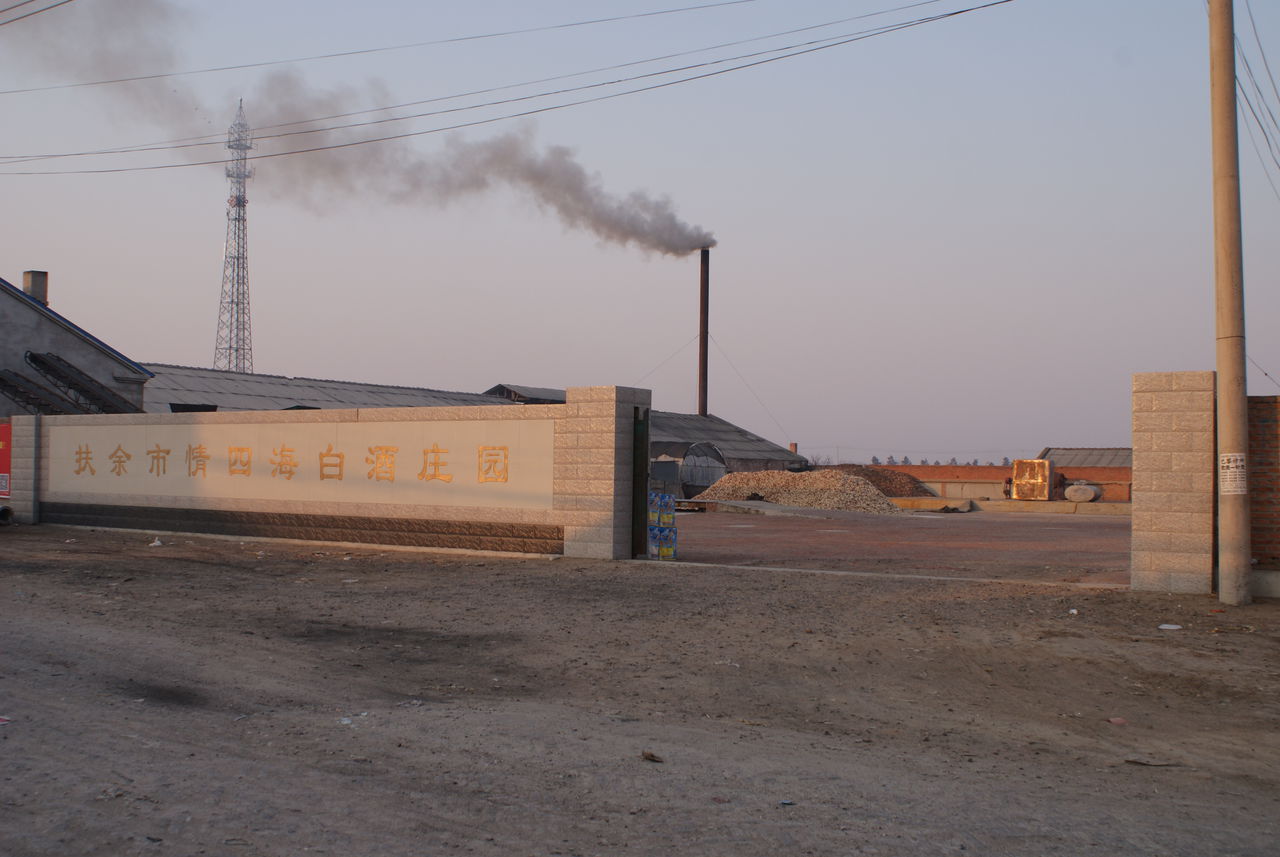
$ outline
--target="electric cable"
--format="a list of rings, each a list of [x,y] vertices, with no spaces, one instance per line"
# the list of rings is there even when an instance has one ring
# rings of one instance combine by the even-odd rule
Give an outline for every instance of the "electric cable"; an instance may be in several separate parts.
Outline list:
[[[1274,155],[1280,150],[1271,134],[1272,130],[1280,132],[1280,123],[1267,100],[1264,92],[1258,83],[1247,57],[1243,55],[1243,47],[1237,38],[1237,51],[1239,55],[1240,64],[1245,70],[1246,76],[1252,85],[1254,94],[1262,109],[1258,108],[1237,74],[1238,91],[1252,113],[1256,122],[1267,137],[1268,147]],[[1269,119],[1269,124],[1262,120]]]
[[[314,122],[326,121],[386,110],[399,109],[456,98],[487,94],[498,91],[534,85],[658,62],[800,33],[879,16],[916,7],[935,4],[944,0],[921,0],[905,5],[776,32],[648,58],[609,65],[581,71],[472,91],[449,96],[440,96],[422,100],[360,110],[275,125],[262,126],[262,130],[270,130]]]
[[[775,56],[771,56],[723,69],[717,69],[686,77],[548,106],[445,126],[384,136],[253,155],[249,160],[260,160],[355,147],[492,124],[659,89],[709,78],[846,45],[869,38],[919,26],[1010,3],[1015,0],[992,0],[988,3],[895,25],[888,25],[874,31],[854,35],[835,41],[830,41]],[[211,160],[125,167],[55,170],[0,171],[0,175],[68,175],[101,174],[146,171],[226,164],[228,159]]]
[[[588,20],[482,34],[447,38],[399,45],[360,49],[294,58],[264,61],[173,72],[162,72],[101,80],[57,84],[0,91],[0,96],[77,88],[103,86],[152,80],[267,67],[402,50],[550,31],[700,10],[725,6],[753,3],[760,0],[723,0],[713,3]],[[55,5],[62,5],[73,0],[62,0]]]
[[[21,2],[16,3],[4,8],[0,9],[0,15],[21,7],[29,5],[37,0],[21,0]]]
[[[738,369],[732,360],[718,342],[712,334],[708,333],[709,340],[716,346],[717,350],[730,366],[748,390],[772,420],[784,438],[791,438],[790,434],[786,431],[773,413]]]
[[[1246,354],[1246,356],[1250,363],[1256,368],[1275,385],[1280,389],[1280,381],[1278,381],[1269,373],[1255,360],[1250,356]]]
[[[1238,99],[1238,108],[1243,118],[1243,124],[1264,176],[1278,201],[1280,201],[1280,188],[1273,173],[1280,173],[1280,122],[1268,96],[1255,73],[1244,45],[1237,32],[1234,37],[1238,67],[1244,70],[1244,79],[1237,71],[1236,84]],[[1280,89],[1272,72],[1252,11],[1251,4],[1246,0],[1246,8],[1257,49],[1272,92],[1280,103]],[[1258,139],[1258,133],[1262,138],[1262,145]]]
[[[1272,73],[1266,53],[1261,41],[1255,20],[1253,14],[1250,0],[1246,0],[1246,10],[1258,50],[1272,87],[1272,92],[1276,97],[1277,103],[1280,103],[1280,86],[1277,86],[1276,76]]]
[[[431,98],[264,126],[255,127],[255,141],[307,133],[320,133],[333,130],[421,118],[473,109],[479,109],[612,85],[784,51],[833,39],[847,38],[851,33],[752,53],[575,87],[569,87],[523,96],[486,102],[465,107],[371,120],[367,122],[308,129],[278,134],[265,134],[261,132],[417,106],[513,89],[668,60],[819,29],[938,2],[942,0],[925,0],[916,3],[777,32],[664,55],[533,80]],[[160,142],[73,152],[0,156],[0,161],[12,164],[51,159],[225,145],[224,135],[220,133]]]
[[[847,34],[766,50],[604,81],[462,106],[401,116],[386,117],[357,122],[269,134],[255,133],[254,140],[258,141],[360,128],[393,122],[407,121],[500,106],[618,85],[773,54],[856,35],[876,34],[876,29]],[[168,151],[225,145],[224,135],[196,138],[199,142],[182,142],[103,149],[85,152],[24,156],[0,156],[5,165],[75,157],[96,156],[106,154],[134,154],[143,152]],[[322,120],[302,120],[269,127],[288,127]],[[357,111],[346,115],[353,115],[395,108],[377,108],[373,110]],[[444,97],[436,100],[448,100],[453,97]]]
[[[1266,160],[1263,156],[1261,148],[1258,143],[1252,126],[1248,122],[1244,122],[1244,126],[1253,149],[1258,158],[1263,174],[1272,190],[1278,201],[1280,201],[1280,190],[1272,176]],[[1238,90],[1243,97],[1244,92],[1243,88],[1237,80]]]
[[[1280,189],[1272,175],[1272,164],[1280,172],[1280,149],[1273,134],[1251,98],[1243,80],[1237,74],[1236,85],[1238,97],[1238,108],[1244,116],[1243,124],[1253,149],[1259,160],[1263,174],[1278,200],[1280,200]],[[1242,53],[1243,47],[1237,38],[1237,51],[1241,53],[1241,58],[1247,74],[1252,81],[1259,100],[1263,102],[1274,123],[1275,118],[1265,103],[1265,95],[1258,85]],[[1265,147],[1260,146],[1254,132],[1255,125],[1265,141]],[[1264,147],[1271,160],[1270,165],[1263,153]],[[1280,125],[1274,125],[1279,131]],[[1252,125],[1248,120],[1253,119]]]
[[[30,11],[18,16],[5,20],[0,21],[0,27],[18,22],[34,16],[73,2],[75,0],[60,0],[42,8]],[[27,1],[11,6],[4,10],[0,10],[0,14],[24,5],[28,5]]]
[[[666,358],[634,382],[632,386],[637,386],[656,372],[673,359],[695,341],[699,338],[699,334],[695,334],[692,338],[679,347]]]

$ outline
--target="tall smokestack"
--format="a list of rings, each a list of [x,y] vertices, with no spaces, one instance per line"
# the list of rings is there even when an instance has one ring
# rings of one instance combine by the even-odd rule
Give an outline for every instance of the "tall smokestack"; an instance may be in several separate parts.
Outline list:
[[[707,392],[709,327],[708,323],[709,301],[709,247],[703,247],[700,252],[701,269],[700,282],[699,366],[698,373],[698,416],[708,416]]]

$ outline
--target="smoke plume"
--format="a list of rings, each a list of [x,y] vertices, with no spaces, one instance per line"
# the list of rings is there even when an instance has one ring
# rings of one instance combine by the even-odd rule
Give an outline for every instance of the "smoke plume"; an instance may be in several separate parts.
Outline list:
[[[607,190],[601,177],[582,165],[568,146],[538,146],[529,126],[480,141],[449,135],[435,155],[420,150],[431,137],[328,148],[404,130],[403,124],[329,130],[299,126],[315,133],[257,141],[258,155],[302,149],[319,150],[258,161],[255,186],[268,194],[312,205],[331,204],[335,195],[375,194],[378,199],[406,205],[441,205],[503,185],[529,196],[539,207],[556,215],[566,227],[586,231],[603,241],[678,256],[715,244],[710,232],[680,220],[670,199],[638,190],[620,196]],[[60,79],[104,79],[175,70],[178,66],[172,46],[185,16],[167,0],[114,0],[110,3],[75,4],[35,18],[18,45],[31,63],[54,70]],[[311,85],[295,70],[265,72],[243,102],[251,126],[264,127],[363,109],[392,101],[388,89],[377,81],[324,89]],[[200,98],[184,77],[106,86],[97,90],[134,114],[124,119],[149,121],[178,136],[210,132],[211,116],[224,116],[229,126],[239,96],[230,94],[218,109]],[[193,160],[209,160],[211,148],[190,153]]]
[[[516,131],[481,141],[467,142],[457,138],[448,139],[442,157],[426,163],[417,175],[417,188],[444,201],[463,194],[481,191],[500,182],[528,193],[541,206],[555,213],[566,226],[586,230],[603,240],[623,245],[636,244],[642,248],[672,255],[683,255],[716,243],[709,232],[681,221],[667,197],[655,197],[639,190],[620,197],[607,192],[599,175],[590,172],[577,161],[571,149],[563,146],[535,147],[531,131]]]
[[[541,208],[557,216],[566,227],[586,231],[602,241],[677,256],[716,244],[710,232],[680,220],[670,199],[636,191],[620,196],[607,191],[601,177],[584,167],[566,146],[537,146],[532,128],[526,127],[479,141],[450,134],[437,154],[422,154],[400,140],[264,161],[258,175],[262,185],[279,193],[301,195],[317,205],[323,199],[332,200],[332,192],[355,193],[372,190],[381,199],[407,205],[446,205],[455,200],[505,185],[528,196]],[[329,145],[360,139],[347,130],[307,135],[308,145]],[[289,103],[275,100],[276,92],[263,92],[262,104]],[[262,149],[269,151],[273,141],[264,141]],[[296,89],[297,81],[290,81],[289,89]]]

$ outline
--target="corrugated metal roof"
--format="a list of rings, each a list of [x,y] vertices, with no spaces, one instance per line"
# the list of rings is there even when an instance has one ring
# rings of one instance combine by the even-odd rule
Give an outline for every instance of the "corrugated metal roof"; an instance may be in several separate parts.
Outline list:
[[[713,415],[701,416],[652,410],[650,432],[651,454],[662,452],[674,456],[682,456],[685,449],[697,442],[709,442],[717,447],[727,462],[742,461],[772,461],[797,466],[807,463],[804,457]]]
[[[565,389],[534,387],[520,385],[500,384],[485,391],[485,395],[497,396],[518,401],[536,400],[547,403],[565,403],[566,393]]]
[[[497,397],[480,394],[342,381],[232,372],[212,369],[149,363],[148,367],[155,375],[146,385],[144,392],[145,411],[152,413],[169,413],[172,405],[215,405],[219,411],[280,410],[292,408],[344,408],[505,405],[510,403]]]
[[[1042,459],[1050,459],[1056,467],[1132,467],[1132,448],[1045,448],[1038,457]]]
[[[493,405],[507,406],[513,403],[501,393],[481,394],[331,380],[244,373],[164,364],[147,364],[154,376],[145,387],[144,409],[150,413],[169,413],[173,406],[216,406],[219,411],[280,410],[291,408],[358,408]],[[777,467],[804,465],[805,458],[718,417],[655,411],[651,411],[651,455],[668,454],[679,458],[694,443],[706,442],[714,444],[728,462],[774,462]],[[499,385],[498,389],[554,394],[563,402],[565,390]],[[534,395],[529,398],[558,398],[552,395]]]

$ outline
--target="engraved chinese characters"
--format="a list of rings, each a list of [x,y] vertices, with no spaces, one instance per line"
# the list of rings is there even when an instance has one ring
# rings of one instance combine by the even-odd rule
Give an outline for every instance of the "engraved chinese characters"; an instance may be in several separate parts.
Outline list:
[[[509,446],[480,445],[475,449],[476,483],[508,483],[511,463]],[[400,447],[389,445],[368,446],[364,462],[369,466],[365,478],[377,482],[396,482],[396,468]],[[421,451],[421,468],[417,474],[417,480],[453,483],[456,474],[450,472],[449,449],[434,443]],[[296,448],[283,443],[272,447],[268,461],[271,467],[263,470],[267,478],[291,480],[306,468]],[[315,455],[315,473],[320,480],[344,480],[346,455],[330,443]],[[228,476],[249,477],[254,475],[254,448],[250,446],[227,446],[226,451],[226,471]],[[208,466],[212,457],[207,446],[200,444],[187,444],[184,456],[187,478],[204,478],[208,476]],[[80,443],[74,449],[71,473],[76,476],[88,478],[99,476],[93,463],[95,453],[90,443]],[[166,476],[172,450],[157,443],[144,451],[149,463],[147,472],[156,477]],[[108,473],[118,477],[127,475],[134,456],[120,443],[106,457],[111,463]]]
[[[553,420],[476,420],[404,421],[394,420],[344,421],[317,415],[294,423],[288,419],[178,419],[150,425],[72,423],[50,427],[48,487],[75,502],[149,502],[159,496],[172,508],[190,500],[198,505],[259,501],[306,504],[378,503],[387,505],[551,509],[556,432]]]

